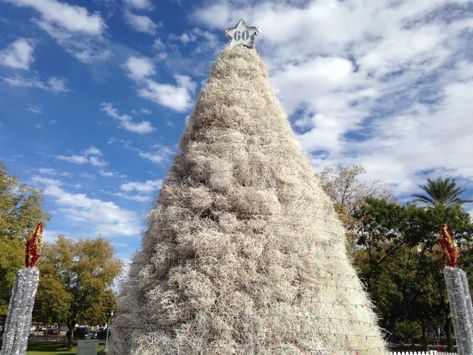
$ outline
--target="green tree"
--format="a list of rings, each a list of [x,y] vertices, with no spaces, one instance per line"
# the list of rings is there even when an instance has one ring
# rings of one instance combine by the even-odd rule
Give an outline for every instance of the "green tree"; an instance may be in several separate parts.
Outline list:
[[[16,272],[22,267],[24,267],[24,242],[20,239],[11,239],[7,237],[0,237],[0,318],[5,318],[7,314],[11,288],[15,279]]]
[[[114,311],[116,307],[117,297],[113,290],[109,289],[105,290],[100,299],[90,307],[84,312],[84,319],[87,319],[88,323],[102,326],[107,323],[110,311]]]
[[[415,202],[420,202],[430,206],[440,205],[449,206],[462,205],[466,203],[472,202],[472,200],[466,200],[461,198],[461,196],[466,190],[457,185],[455,179],[438,177],[437,179],[427,179],[427,184],[418,186],[426,193],[424,194],[414,194],[413,197]]]
[[[473,201],[464,199],[460,196],[467,190],[457,185],[455,179],[438,177],[437,179],[427,179],[427,184],[418,186],[426,193],[424,194],[413,194],[414,202],[420,202],[430,208],[430,211],[436,211],[440,214],[437,219],[433,219],[439,226],[445,222],[451,229],[452,227],[451,223],[458,223],[458,221],[449,221],[447,215],[460,209],[466,203],[472,202]],[[448,302],[445,297],[441,301],[440,299],[441,309],[445,315],[445,330],[447,334],[449,350],[451,347],[451,320],[449,314]],[[443,286],[444,282],[443,278],[440,278],[437,282],[437,284]],[[439,256],[439,261],[443,264],[443,258]]]
[[[392,332],[396,331],[397,323],[406,321],[417,322],[424,336],[427,324],[443,324],[448,333],[450,329],[449,311],[442,271],[444,263],[438,243],[440,233],[439,226],[444,223],[448,224],[459,243],[469,249],[473,233],[473,227],[469,214],[463,211],[459,205],[449,207],[442,204],[427,208],[423,208],[413,205],[406,205],[375,198],[368,198],[362,206],[353,214],[357,221],[358,249],[355,253],[355,263],[377,308],[383,327]]]
[[[24,240],[32,231],[36,223],[41,220],[46,221],[48,217],[41,207],[42,197],[41,193],[25,184],[18,181],[17,177],[8,175],[4,166],[0,163],[0,318],[4,318],[7,312],[11,289],[17,270],[24,266]]]
[[[4,166],[0,163],[0,237],[23,238],[29,234],[39,220],[44,220],[48,218],[41,206],[42,200],[42,194],[37,190],[24,183],[19,182],[17,177],[8,175]]]
[[[107,240],[101,237],[95,239],[74,241],[60,236],[56,243],[45,245],[40,268],[43,281],[38,288],[38,301],[35,307],[35,314],[40,320],[62,322],[67,324],[69,332],[68,343],[72,348],[72,336],[74,328],[77,323],[92,324],[104,324],[109,310],[115,305],[115,298],[111,288],[116,277],[122,272],[122,262],[114,256],[113,248]],[[49,316],[47,312],[55,312],[54,316]],[[52,295],[56,290],[60,291],[57,295]],[[50,280],[55,287],[47,282]]]
[[[48,260],[48,257],[47,257],[38,264],[41,272],[37,295],[36,294],[33,316],[35,320],[39,320],[47,325],[58,324],[66,324],[68,317],[69,306],[72,300],[72,297],[65,284],[63,283],[59,274],[55,269],[55,265]]]

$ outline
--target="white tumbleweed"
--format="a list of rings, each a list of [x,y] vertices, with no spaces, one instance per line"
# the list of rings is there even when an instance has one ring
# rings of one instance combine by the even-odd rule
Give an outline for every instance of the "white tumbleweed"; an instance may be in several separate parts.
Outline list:
[[[149,217],[149,228],[143,239],[142,249],[133,259],[128,279],[121,294],[112,331],[111,352],[116,355],[149,354],[386,354],[386,348],[370,302],[346,252],[344,229],[328,197],[323,191],[310,163],[297,142],[284,111],[268,81],[267,69],[255,50],[238,46],[223,51],[213,66],[209,80],[199,97],[180,144],[180,148],[161,190],[159,200]]]

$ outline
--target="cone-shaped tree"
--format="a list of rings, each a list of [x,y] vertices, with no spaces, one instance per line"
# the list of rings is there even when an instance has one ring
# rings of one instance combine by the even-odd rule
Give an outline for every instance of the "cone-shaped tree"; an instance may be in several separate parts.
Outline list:
[[[323,191],[308,160],[299,147],[285,114],[269,83],[266,67],[254,49],[238,46],[223,51],[213,67],[208,83],[201,93],[180,144],[180,149],[163,185],[157,206],[151,211],[149,228],[144,237],[141,251],[134,257],[129,276],[121,295],[112,333],[112,350],[113,354],[331,354],[384,354],[385,349],[374,312],[346,252],[344,231],[328,197]]]

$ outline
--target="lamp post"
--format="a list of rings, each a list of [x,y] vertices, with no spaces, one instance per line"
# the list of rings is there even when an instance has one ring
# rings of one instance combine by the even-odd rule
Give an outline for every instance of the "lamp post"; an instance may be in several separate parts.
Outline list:
[[[108,317],[106,327],[107,325],[106,338],[105,348],[104,351],[107,352],[108,352],[108,346],[109,332],[109,328],[111,324],[111,320],[113,316],[113,310],[110,310],[108,313]]]

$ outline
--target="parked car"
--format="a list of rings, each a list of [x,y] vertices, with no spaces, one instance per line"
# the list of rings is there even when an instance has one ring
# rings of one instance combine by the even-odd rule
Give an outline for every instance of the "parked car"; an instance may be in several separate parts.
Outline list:
[[[60,331],[59,329],[55,328],[51,328],[47,330],[47,334],[50,335],[59,335]]]
[[[97,339],[103,340],[106,339],[107,330],[109,329],[105,328],[100,328],[99,330],[98,328],[96,335]],[[110,334],[109,332],[109,336],[110,338]]]
[[[82,339],[86,340],[91,338],[91,332],[90,328],[84,327],[76,327],[73,334],[73,337],[77,339]]]
[[[97,339],[97,331],[95,330],[91,330],[89,333],[89,339]]]

